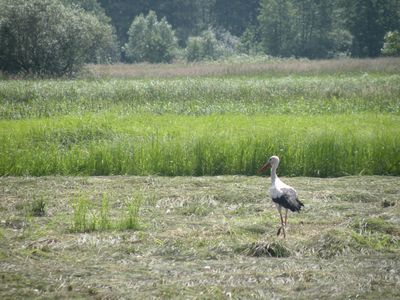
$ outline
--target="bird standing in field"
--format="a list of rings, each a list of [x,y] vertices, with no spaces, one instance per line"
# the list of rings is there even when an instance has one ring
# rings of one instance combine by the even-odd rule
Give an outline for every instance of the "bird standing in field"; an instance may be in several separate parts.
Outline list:
[[[293,212],[299,212],[304,204],[298,199],[296,190],[292,187],[282,182],[278,177],[276,173],[279,163],[279,157],[273,155],[263,166],[258,169],[258,172],[262,172],[271,167],[271,184],[270,193],[272,200],[276,205],[278,211],[280,215],[281,222],[281,226],[278,230],[277,234],[278,236],[282,233],[285,239],[286,235],[285,228],[287,224],[287,214],[289,209]],[[282,212],[282,208],[286,209],[285,210],[285,219],[283,219]]]

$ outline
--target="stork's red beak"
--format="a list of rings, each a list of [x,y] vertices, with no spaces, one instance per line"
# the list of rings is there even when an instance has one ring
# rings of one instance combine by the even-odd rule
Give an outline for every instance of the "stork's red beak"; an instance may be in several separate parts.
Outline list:
[[[260,173],[266,170],[266,169],[271,167],[271,166],[270,162],[265,163],[262,167],[260,167],[257,171],[257,173]]]

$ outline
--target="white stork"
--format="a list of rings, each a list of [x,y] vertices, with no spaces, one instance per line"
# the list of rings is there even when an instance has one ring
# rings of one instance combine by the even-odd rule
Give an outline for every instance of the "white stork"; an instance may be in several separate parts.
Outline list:
[[[275,203],[281,219],[281,226],[278,230],[277,235],[279,236],[282,231],[284,238],[286,237],[285,228],[287,224],[287,214],[289,209],[293,212],[299,212],[301,208],[304,204],[298,199],[296,191],[294,188],[282,182],[278,177],[276,173],[279,163],[279,157],[273,155],[263,166],[258,169],[258,172],[264,172],[267,168],[271,168],[271,183],[270,194],[273,202]],[[285,220],[283,219],[282,212],[282,207],[285,208]]]

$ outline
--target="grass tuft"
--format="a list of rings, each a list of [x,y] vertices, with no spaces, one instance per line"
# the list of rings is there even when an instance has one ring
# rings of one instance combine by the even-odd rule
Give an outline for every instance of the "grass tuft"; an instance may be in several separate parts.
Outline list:
[[[140,208],[143,202],[143,195],[140,193],[136,193],[133,197],[129,197],[125,202],[124,213],[120,214],[120,219],[114,220],[110,219],[109,202],[107,194],[102,194],[101,208],[96,210],[86,197],[80,196],[74,199],[72,207],[73,207],[73,223],[71,229],[72,232],[88,232],[97,231],[116,230],[120,231],[127,230],[138,230],[140,227],[140,221],[139,214]]]
[[[122,217],[121,221],[117,223],[117,229],[120,230],[138,230],[140,227],[140,221],[139,216],[140,208],[143,202],[143,196],[141,193],[137,193],[132,197],[128,198],[128,199],[125,203],[125,209],[126,209],[125,213]]]
[[[46,215],[46,201],[42,198],[44,197],[35,198],[35,196],[30,206],[30,214],[35,217],[41,217],[45,215]]]
[[[396,202],[394,201],[389,201],[386,199],[385,199],[380,203],[382,203],[382,207],[386,208],[388,207],[392,207],[396,205]]]
[[[73,206],[73,222],[72,226],[71,231],[76,232],[87,232],[93,230],[93,220],[92,222],[90,221],[89,212],[89,207],[88,209],[89,204],[88,200],[85,197],[81,196],[77,196],[73,201],[72,208]]]
[[[102,230],[107,230],[111,229],[112,225],[110,220],[109,211],[109,202],[107,194],[104,193],[102,197],[102,200],[100,214],[99,226],[99,230],[104,231]]]
[[[290,251],[283,242],[277,241],[269,242],[263,241],[258,242],[254,242],[250,244],[242,245],[236,248],[236,252],[238,252],[244,255],[258,257],[266,256],[269,257],[290,257]]]

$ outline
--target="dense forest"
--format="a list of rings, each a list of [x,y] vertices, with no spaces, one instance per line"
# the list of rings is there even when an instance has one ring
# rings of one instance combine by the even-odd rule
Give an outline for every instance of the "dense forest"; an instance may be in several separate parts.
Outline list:
[[[243,43],[252,44],[253,48],[247,47],[248,51],[259,51],[278,56],[290,56],[316,58],[328,57],[338,53],[349,54],[355,57],[374,57],[380,54],[386,32],[400,29],[400,0],[394,0],[218,0],[174,0],[170,1],[154,0],[100,0],[99,2],[115,28],[120,42],[124,44],[128,38],[127,32],[134,17],[142,13],[147,14],[149,10],[154,10],[159,17],[165,17],[175,31],[180,46],[185,47],[189,36],[196,36],[210,27],[219,32],[224,31],[240,39]]]
[[[316,59],[340,57],[376,57],[382,55],[400,55],[400,0],[207,0],[134,0],[0,0],[0,69],[5,72],[26,72],[59,74],[72,73],[85,63],[140,62],[144,61],[154,63],[182,60],[192,61],[211,60],[232,55],[267,55],[275,57],[287,57]]]

